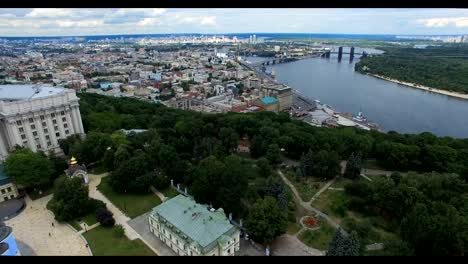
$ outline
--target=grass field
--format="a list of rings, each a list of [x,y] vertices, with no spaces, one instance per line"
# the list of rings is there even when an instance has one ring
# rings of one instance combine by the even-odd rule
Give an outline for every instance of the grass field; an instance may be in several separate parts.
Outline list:
[[[83,234],[87,241],[94,256],[156,256],[156,254],[149,248],[139,239],[133,240],[129,240],[126,236],[118,237],[112,230],[116,227],[111,228],[99,226]]]
[[[287,230],[287,234],[291,235],[295,235],[301,228],[301,225],[297,223],[290,223]]]
[[[326,214],[332,217],[335,221],[340,222],[342,218],[346,216],[348,200],[346,193],[344,191],[328,190],[320,194],[320,196],[311,203],[311,206],[315,207]]]
[[[109,177],[103,177],[101,181],[97,188],[102,193],[116,206],[132,219],[149,211],[153,208],[161,203],[161,201],[156,195],[152,193],[142,194],[121,194],[113,191],[109,184]]]
[[[320,219],[320,229],[315,230],[311,231],[312,230],[307,230],[303,232],[299,235],[299,239],[308,246],[314,248],[321,250],[327,250],[330,242],[333,236],[335,229],[330,225],[329,225],[327,221],[323,219]]]
[[[165,189],[160,191],[165,196],[169,198],[171,198],[176,196],[180,193],[178,191],[171,187],[169,187]]]
[[[303,201],[310,201],[310,200],[317,191],[326,184],[326,183],[312,177],[303,178],[301,181],[297,181],[293,171],[289,170],[284,171],[284,172],[289,181],[294,185],[296,189],[299,193]]]

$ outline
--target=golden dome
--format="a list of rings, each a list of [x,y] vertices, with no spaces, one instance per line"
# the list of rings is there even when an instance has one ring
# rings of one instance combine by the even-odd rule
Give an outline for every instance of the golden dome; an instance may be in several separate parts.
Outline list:
[[[77,162],[75,158],[73,156],[70,160],[70,164],[73,165],[77,164]]]

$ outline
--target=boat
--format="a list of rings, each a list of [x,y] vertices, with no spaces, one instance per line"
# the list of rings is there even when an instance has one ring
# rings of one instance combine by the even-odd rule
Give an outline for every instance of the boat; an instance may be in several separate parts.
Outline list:
[[[362,112],[359,112],[358,115],[353,117],[353,120],[360,122],[365,122],[368,120],[363,116]]]

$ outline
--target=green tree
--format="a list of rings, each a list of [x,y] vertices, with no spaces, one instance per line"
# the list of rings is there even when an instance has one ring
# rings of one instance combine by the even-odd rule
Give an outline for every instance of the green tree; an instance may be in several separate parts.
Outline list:
[[[281,152],[279,146],[276,144],[270,144],[267,149],[266,157],[272,164],[276,164],[280,162],[281,158]]]
[[[122,162],[110,175],[110,186],[117,192],[122,193],[126,192],[141,193],[148,192],[150,187],[151,181],[146,174],[150,171],[150,163],[149,159],[147,155],[141,151],[138,151],[129,159]]]
[[[330,179],[336,176],[340,173],[340,162],[339,155],[334,151],[319,150],[313,157],[312,174],[315,177],[319,177],[323,178]]]
[[[88,196],[88,190],[87,186],[83,185],[81,179],[76,177],[72,178],[67,177],[63,177],[58,179],[55,186],[54,191],[54,195],[49,203],[49,207],[54,214],[55,218],[59,221],[69,221],[86,214],[90,211],[90,200]]]
[[[329,248],[326,254],[328,256],[359,256],[359,243],[357,234],[354,230],[350,235],[346,235],[340,227],[335,232],[335,233],[330,243]]]
[[[359,178],[361,173],[362,164],[362,160],[360,152],[356,155],[355,156],[353,152],[346,163],[345,171],[343,176],[354,180]]]
[[[49,161],[45,155],[39,153],[35,153],[28,149],[18,149],[9,154],[9,155],[5,161],[5,173],[17,184],[25,187],[38,188],[42,188],[51,184],[56,170],[53,163]]]
[[[266,178],[271,175],[272,171],[269,160],[263,157],[257,160],[257,162],[258,172],[260,176]]]
[[[200,162],[194,172],[194,181],[192,187],[192,191],[195,198],[198,202],[207,204],[216,202],[218,197],[218,190],[222,185],[222,181],[221,176],[226,169],[224,163],[220,161],[214,156],[209,156]]]
[[[266,244],[272,241],[272,240],[285,232],[287,228],[287,214],[282,210],[278,207],[276,200],[272,197],[267,196],[263,199],[257,200],[250,210],[248,216],[246,220],[246,228],[248,233],[252,238],[254,240],[262,244]]]
[[[313,162],[314,156],[312,150],[310,150],[304,155],[302,155],[300,162],[300,167],[301,171],[304,176],[312,176],[313,174],[313,170],[314,160]]]

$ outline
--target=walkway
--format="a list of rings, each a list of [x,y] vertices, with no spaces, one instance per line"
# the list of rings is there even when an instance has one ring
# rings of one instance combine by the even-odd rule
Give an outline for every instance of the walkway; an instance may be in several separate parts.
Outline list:
[[[101,178],[107,176],[108,172],[103,174],[97,175],[89,174],[90,181],[89,184],[89,197],[100,200],[105,203],[109,211],[111,211],[115,220],[115,224],[120,224],[124,228],[126,236],[131,240],[137,239],[141,237],[126,223],[131,220],[106,197],[102,193],[97,190],[97,186],[101,183]]]
[[[273,256],[323,256],[324,252],[307,246],[300,241],[296,236],[289,235],[284,233],[283,235],[274,240],[270,246],[271,251]]]
[[[315,212],[318,215],[325,219],[335,228],[341,227],[327,215],[319,210],[315,208],[310,205],[310,202],[304,202],[301,198],[298,192],[295,187],[284,175],[279,169],[278,172],[280,176],[286,184],[290,187],[299,203],[303,208],[309,211]]]
[[[309,202],[310,203],[311,203],[317,198],[321,195],[320,194],[327,190],[336,180],[336,177],[331,180],[323,187],[313,196]]]
[[[54,220],[54,216],[50,211],[46,209],[46,205],[53,195],[49,195],[33,201],[28,197],[26,197],[27,208],[17,216],[4,222],[9,226],[13,228],[13,233],[17,240],[21,251],[21,245],[26,244],[29,249],[25,252],[20,252],[24,255],[55,256],[89,256],[90,253],[86,247],[86,242],[82,240],[79,234],[66,224],[61,224]]]

